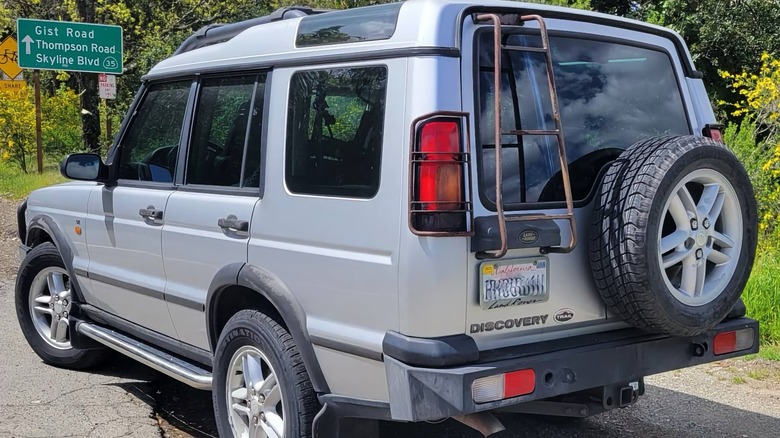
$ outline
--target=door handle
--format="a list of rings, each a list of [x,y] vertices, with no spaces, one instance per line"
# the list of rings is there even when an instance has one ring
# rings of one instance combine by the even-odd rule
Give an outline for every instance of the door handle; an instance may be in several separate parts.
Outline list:
[[[163,211],[154,209],[154,206],[149,206],[144,209],[139,209],[139,215],[145,219],[156,220],[161,220],[163,217]]]
[[[218,221],[218,226],[223,229],[228,230],[234,230],[240,232],[248,232],[249,226],[249,222],[245,220],[238,220],[235,216],[231,215],[225,218],[220,218]]]

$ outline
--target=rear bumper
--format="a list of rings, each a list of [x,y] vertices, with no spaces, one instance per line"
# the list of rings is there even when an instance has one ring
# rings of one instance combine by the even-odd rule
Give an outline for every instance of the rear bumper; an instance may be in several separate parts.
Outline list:
[[[674,337],[648,334],[632,329],[598,335],[590,335],[559,341],[520,346],[480,353],[479,359],[470,364],[444,368],[423,367],[407,364],[393,357],[386,350],[384,359],[387,375],[392,419],[404,421],[435,420],[448,417],[503,408],[525,402],[544,399],[597,387],[638,380],[645,376],[754,353],[759,349],[759,328],[756,320],[739,318],[723,322],[703,335],[691,337]],[[519,397],[479,404],[473,401],[471,390],[474,379],[529,368],[536,372],[536,385],[533,393]],[[753,346],[746,350],[715,356],[712,351],[713,339],[717,333],[753,327],[754,339]]]

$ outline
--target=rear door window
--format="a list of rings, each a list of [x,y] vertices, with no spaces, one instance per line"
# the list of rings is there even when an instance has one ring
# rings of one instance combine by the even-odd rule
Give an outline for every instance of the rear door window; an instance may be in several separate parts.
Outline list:
[[[658,135],[691,134],[677,79],[669,55],[663,51],[613,42],[558,36],[551,36],[550,41],[553,57],[554,77],[557,89],[565,143],[571,176],[574,200],[582,200],[588,196],[603,166],[637,141]],[[503,135],[502,143],[503,198],[508,209],[522,208],[523,203],[559,202],[564,200],[556,136],[529,136]],[[544,54],[505,50],[502,56],[501,99],[502,131],[519,130],[554,129],[554,124]],[[481,152],[481,198],[489,204],[495,203],[495,142],[493,136],[494,117],[493,44],[492,32],[480,33],[478,58],[479,78],[477,95],[480,114],[478,129]],[[539,36],[519,34],[504,35],[504,45],[541,47]]]

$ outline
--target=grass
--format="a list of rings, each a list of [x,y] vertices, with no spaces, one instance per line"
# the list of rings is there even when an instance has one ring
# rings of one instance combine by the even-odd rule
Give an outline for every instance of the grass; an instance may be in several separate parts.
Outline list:
[[[0,197],[12,200],[19,200],[24,198],[32,191],[39,188],[67,181],[60,174],[56,166],[48,166],[44,168],[44,173],[38,174],[33,168],[27,175],[19,169],[18,166],[8,163],[0,163]]]
[[[745,378],[740,376],[735,376],[730,380],[735,384],[743,384],[747,382]]]
[[[767,349],[767,355],[774,360],[780,360],[780,248],[775,245],[762,245],[758,252],[751,276],[742,296],[748,311],[748,316],[759,321],[761,333],[762,349]]]

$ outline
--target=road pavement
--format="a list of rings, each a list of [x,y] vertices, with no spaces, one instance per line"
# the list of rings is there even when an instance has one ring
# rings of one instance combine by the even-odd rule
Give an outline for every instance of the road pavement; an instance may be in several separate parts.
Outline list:
[[[13,283],[11,279],[0,279],[0,312],[7,317],[0,318],[0,418],[0,437],[96,437],[216,437],[209,393],[192,389],[118,355],[106,365],[89,372],[72,372],[44,365],[27,345],[17,325],[13,302]],[[495,438],[556,437],[599,438],[630,437],[687,438],[736,437],[780,437],[780,386],[775,379],[780,375],[780,368],[768,363],[759,376],[748,362],[739,361],[726,364],[713,364],[688,370],[669,373],[648,379],[647,395],[634,406],[585,420],[554,421],[519,415],[501,415],[509,431],[497,434]],[[382,438],[478,438],[478,434],[452,420],[439,424],[383,424]],[[744,375],[753,375],[766,380],[752,379]]]

